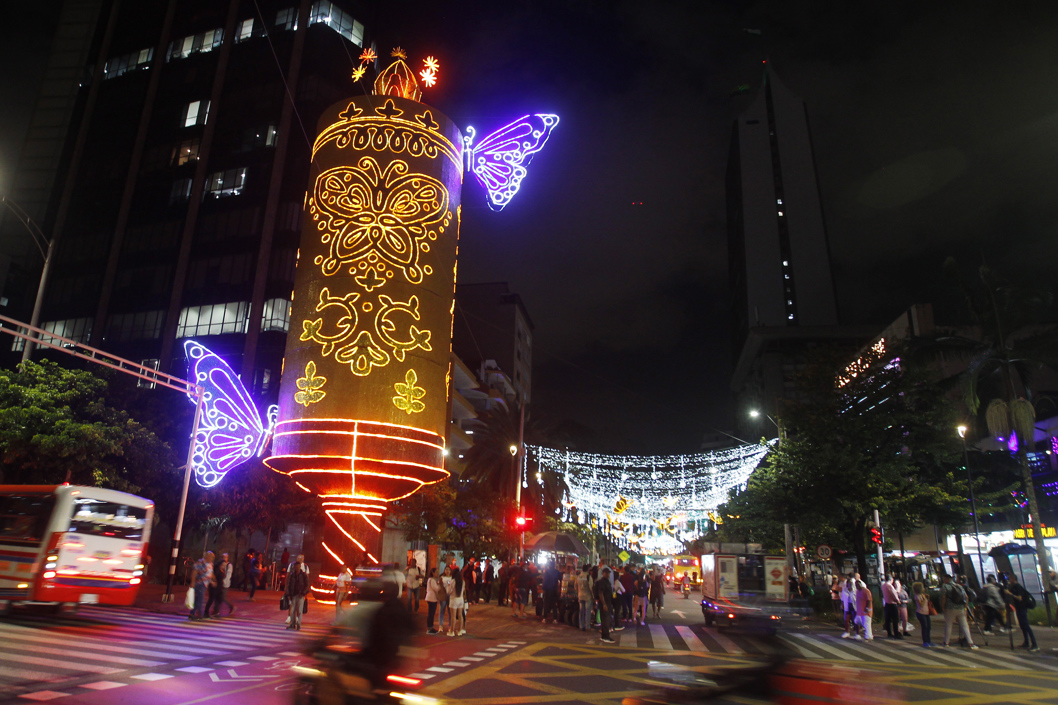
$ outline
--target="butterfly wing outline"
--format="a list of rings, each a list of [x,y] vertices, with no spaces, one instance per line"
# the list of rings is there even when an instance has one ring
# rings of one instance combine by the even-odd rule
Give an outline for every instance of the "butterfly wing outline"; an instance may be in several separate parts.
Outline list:
[[[552,131],[559,121],[559,116],[551,114],[536,114],[525,116],[490,134],[476,145],[471,145],[476,131],[472,128],[468,128],[469,135],[464,138],[468,156],[468,166],[488,193],[488,204],[493,210],[500,211],[516,194],[533,156],[542,149]]]
[[[189,340],[184,343],[189,363],[189,382],[203,388],[203,406],[192,457],[192,464],[198,484],[209,489],[221,481],[226,473],[241,463],[261,453],[270,437],[278,412],[278,407],[270,407],[268,411],[269,428],[264,428],[256,407],[241,381],[224,360],[199,343]]]

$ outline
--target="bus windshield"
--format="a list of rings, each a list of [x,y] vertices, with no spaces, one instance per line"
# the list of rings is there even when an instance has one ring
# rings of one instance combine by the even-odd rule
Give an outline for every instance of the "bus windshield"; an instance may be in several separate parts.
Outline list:
[[[0,495],[0,539],[10,541],[40,543],[44,537],[55,503],[54,495],[30,494],[32,495]]]
[[[142,540],[146,516],[145,508],[116,503],[103,500],[76,496],[74,499],[69,531],[74,533],[138,541]]]

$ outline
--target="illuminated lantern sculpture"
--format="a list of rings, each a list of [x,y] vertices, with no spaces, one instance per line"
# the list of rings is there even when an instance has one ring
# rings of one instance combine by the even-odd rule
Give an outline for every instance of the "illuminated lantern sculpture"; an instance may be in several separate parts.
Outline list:
[[[449,365],[463,164],[462,134],[450,119],[418,101],[422,90],[399,49],[392,64],[377,76],[373,95],[359,96],[333,105],[322,114],[312,154],[314,168],[306,197],[300,251],[279,401],[280,411],[268,467],[290,476],[303,489],[320,497],[328,522],[322,545],[335,561],[377,564],[386,504],[448,477],[444,460]]]

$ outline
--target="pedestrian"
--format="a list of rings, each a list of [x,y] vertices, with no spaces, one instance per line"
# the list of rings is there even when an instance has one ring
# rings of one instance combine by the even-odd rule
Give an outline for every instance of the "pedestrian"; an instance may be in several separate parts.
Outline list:
[[[483,566],[483,578],[484,600],[486,604],[490,603],[494,582],[496,577],[492,559],[485,559]]]
[[[908,615],[909,611],[910,597],[906,589],[899,580],[894,580],[893,585],[897,600],[897,605],[901,636],[908,636],[914,627],[908,623]]]
[[[299,554],[288,570],[285,588],[285,595],[289,602],[289,623],[286,629],[301,630],[301,618],[305,608],[306,599],[311,587],[309,572],[304,563],[304,556]]]
[[[873,615],[873,595],[861,579],[856,586],[856,610],[858,623],[863,633],[855,635],[856,640],[873,641],[872,623]]]
[[[1035,598],[1019,582],[1015,575],[1010,575],[1004,594],[1009,598],[1011,607],[1015,612],[1018,623],[1023,633],[1024,641],[1021,647],[1037,653],[1039,650],[1034,633],[1029,623],[1028,610],[1036,607]]]
[[[1002,593],[994,575],[988,575],[986,584],[982,591],[982,597],[981,602],[983,602],[986,622],[983,634],[989,636],[993,635],[993,626],[998,620],[1000,633],[1005,633],[1003,616],[1005,611],[1005,604]]]
[[[412,558],[406,573],[407,602],[409,611],[417,613],[419,605],[419,592],[422,581],[422,572],[417,564],[417,560]]]
[[[513,618],[518,618],[517,596],[518,592],[518,581],[522,569],[518,562],[512,560],[508,570],[508,598]]]
[[[922,632],[922,646],[928,648],[934,646],[931,640],[931,624],[932,620],[931,616],[934,612],[930,597],[926,592],[922,582],[915,582],[912,586],[915,607],[916,609],[915,613],[920,625]]]
[[[446,617],[449,629],[451,632],[453,623],[453,617],[450,610],[450,599],[454,589],[454,581],[452,569],[450,565],[446,565],[444,570],[440,579],[441,588],[438,592],[439,632],[444,632]]]
[[[473,595],[473,602],[478,603],[482,602],[482,598],[481,594],[483,587],[483,571],[481,562],[475,561],[474,572]]]
[[[517,618],[525,618],[525,607],[529,598],[530,591],[533,586],[534,577],[530,567],[529,561],[524,561],[517,575],[517,588],[514,601],[511,606],[517,608]]]
[[[590,628],[590,614],[592,610],[594,600],[593,595],[593,584],[591,580],[590,567],[588,564],[584,564],[576,578],[576,583],[577,597],[579,606],[578,623],[578,628],[582,631],[587,632]]]
[[[280,565],[284,567],[288,572],[291,563],[290,558],[290,553],[288,547],[284,546],[280,559]]]
[[[881,587],[884,615],[884,628],[888,638],[903,638],[900,633],[899,624],[898,598],[894,586],[893,576],[887,576],[884,581]]]
[[[194,605],[189,616],[190,620],[197,621],[205,618],[204,610],[207,592],[213,581],[213,565],[214,553],[208,550],[204,555],[197,560],[194,565],[194,580],[193,584],[194,596]]]
[[[510,587],[510,570],[506,561],[500,563],[500,565],[497,576],[499,584],[498,603],[499,606],[505,606],[508,601],[508,594]]]
[[[462,572],[456,572],[453,577],[453,591],[450,603],[453,616],[453,621],[447,634],[449,636],[460,636],[466,634],[465,627],[466,584]]]
[[[474,585],[476,559],[473,557],[468,557],[465,561],[461,574],[463,581],[465,585],[466,597],[468,601],[473,599],[475,590]]]
[[[849,575],[842,581],[841,596],[844,612],[844,622],[845,630],[840,638],[850,638],[856,630],[856,624],[855,620],[856,610],[856,585],[851,575]]]
[[[664,606],[664,599],[666,589],[664,575],[660,569],[655,572],[651,581],[650,592],[650,602],[653,614],[653,618],[660,619],[660,613]]]
[[[542,618],[542,623],[546,623],[550,617],[553,624],[558,624],[558,603],[560,595],[560,588],[561,574],[557,569],[553,560],[548,562],[542,577],[542,589],[544,598]]]
[[[260,557],[256,550],[252,550],[249,565],[249,592],[248,601],[255,601],[254,595],[259,585],[261,574],[261,566]]]
[[[948,647],[950,643],[952,624],[957,622],[963,638],[971,650],[979,648],[973,643],[967,620],[967,596],[962,586],[952,580],[950,575],[944,573],[941,594],[941,604],[945,623],[944,646]]]
[[[439,597],[439,592],[444,589],[440,581],[437,576],[437,568],[431,568],[426,583],[426,593],[425,598],[428,610],[427,617],[427,634],[437,634],[437,630],[434,627],[434,620],[437,609],[440,602]]]
[[[601,632],[601,641],[610,644],[617,643],[610,636],[610,626],[614,611],[614,589],[610,580],[611,570],[607,567],[603,567],[599,572],[600,576],[594,587],[595,591],[595,598],[599,605]]]
[[[336,579],[335,588],[336,592],[335,597],[336,623],[341,619],[343,612],[343,604],[349,593],[352,581],[352,568],[345,564]]]
[[[249,548],[243,558],[242,565],[242,583],[241,587],[244,592],[248,591],[249,589],[251,578],[251,563],[254,556],[254,550]]]
[[[206,605],[204,616],[208,616],[212,618],[219,618],[222,605],[226,604],[229,608],[229,617],[234,613],[235,607],[227,598],[227,592],[230,587],[233,569],[228,553],[221,553],[221,559],[214,564],[213,584],[210,599]],[[210,608],[215,604],[215,611],[211,612]]]
[[[397,595],[398,599],[404,599],[404,592],[406,581],[405,576],[398,563],[393,563],[391,569],[391,578],[397,587]]]

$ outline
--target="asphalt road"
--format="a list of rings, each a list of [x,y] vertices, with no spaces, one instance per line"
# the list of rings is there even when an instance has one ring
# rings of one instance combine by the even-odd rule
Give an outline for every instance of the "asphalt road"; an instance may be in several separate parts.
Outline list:
[[[877,640],[870,644],[841,639],[837,628],[818,622],[787,623],[778,641],[705,628],[695,602],[671,594],[662,620],[615,632],[616,644],[601,644],[597,632],[584,633],[567,626],[513,618],[509,610],[491,605],[472,605],[466,637],[419,635],[415,641],[418,658],[405,664],[402,674],[423,680],[422,693],[457,703],[583,703],[616,704],[627,695],[644,694],[688,672],[752,666],[779,649],[790,651],[805,663],[836,669],[864,692],[903,697],[912,702],[945,704],[1058,703],[1058,653],[1047,646],[1051,635],[1040,634],[1046,654],[1011,652],[1006,639],[993,638],[980,649],[923,649],[915,636],[901,641]],[[291,702],[296,684],[289,667],[310,661],[298,647],[325,632],[329,611],[314,605],[309,614],[316,618],[299,633],[283,629],[283,615],[265,597],[264,602],[242,605],[234,617],[208,622],[188,622],[179,607],[84,608],[76,615],[63,618],[21,615],[0,620],[0,702],[189,705],[196,703],[271,705]],[[425,605],[418,617],[424,622]]]

